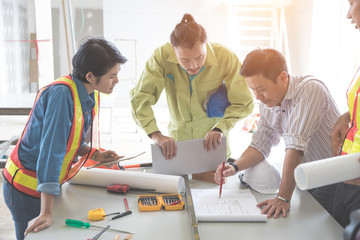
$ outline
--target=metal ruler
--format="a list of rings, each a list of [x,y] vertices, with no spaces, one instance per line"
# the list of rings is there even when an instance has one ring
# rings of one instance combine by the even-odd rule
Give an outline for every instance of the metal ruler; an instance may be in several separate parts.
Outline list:
[[[184,175],[185,185],[186,196],[189,215],[193,233],[193,239],[196,240],[200,240],[200,237],[198,229],[198,222],[196,217],[194,208],[192,198],[189,180],[188,175]]]

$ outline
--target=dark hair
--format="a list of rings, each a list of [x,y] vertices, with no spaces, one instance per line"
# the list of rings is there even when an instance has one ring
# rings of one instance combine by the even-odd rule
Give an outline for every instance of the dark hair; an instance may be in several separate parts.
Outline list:
[[[274,81],[275,81],[282,71],[285,71],[288,75],[288,70],[287,66],[286,61],[283,55],[277,50],[268,48],[269,49],[256,49],[252,51],[248,54],[243,62],[240,73],[243,77],[249,77],[254,75],[261,74],[265,77]]]
[[[205,30],[200,24],[196,23],[192,15],[191,15],[187,13],[183,16],[181,23],[177,24],[175,28],[171,34],[170,37],[171,44],[175,47],[181,46],[184,47],[192,49],[196,43],[200,41],[201,43],[205,43],[207,40],[207,35]]]
[[[89,83],[86,79],[86,73],[92,72],[95,77],[100,77],[104,75],[113,67],[118,63],[123,64],[128,60],[120,52],[115,45],[108,41],[100,37],[91,37],[81,40],[83,41],[79,48],[79,49],[72,59],[73,68],[72,75],[80,80],[85,83]]]

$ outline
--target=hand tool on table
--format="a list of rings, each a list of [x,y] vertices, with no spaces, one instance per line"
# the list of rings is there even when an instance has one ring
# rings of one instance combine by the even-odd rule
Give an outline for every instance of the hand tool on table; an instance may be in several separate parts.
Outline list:
[[[116,212],[107,214],[105,214],[105,210],[103,208],[99,208],[97,209],[93,209],[88,212],[88,219],[92,221],[97,221],[102,220],[106,218],[106,216],[118,214],[120,214],[120,212]]]
[[[149,192],[155,192],[155,189],[151,189],[135,188],[131,187],[127,184],[115,184],[107,186],[107,191],[112,192],[125,194],[130,190],[142,191]]]
[[[106,227],[97,234],[97,235],[90,239],[86,239],[89,240],[97,240],[104,232],[110,228],[110,225],[109,225]]]
[[[152,167],[152,163],[143,163],[137,164],[127,165],[123,165],[121,166],[119,162],[118,165],[120,169],[121,170],[125,170],[129,168],[135,168],[148,167]]]
[[[127,215],[131,214],[132,212],[129,208],[128,203],[126,198],[124,198],[124,201],[126,212],[124,212],[120,214],[113,217],[112,220],[114,220],[118,218],[120,218]]]
[[[131,157],[123,158],[113,161],[108,162],[104,162],[98,163],[92,166],[86,168],[89,169],[94,168],[96,167],[109,165],[116,164],[122,161],[130,160],[139,156],[145,153],[146,152],[143,152],[139,154]]]
[[[105,227],[94,225],[87,222],[79,221],[81,220],[66,219],[65,222],[66,225],[75,227],[80,228],[84,226],[86,228],[92,227],[104,229]],[[109,230],[120,232],[131,234],[135,234],[135,233],[118,229],[113,228],[109,228]]]
[[[138,199],[139,210],[144,212],[149,211],[158,211],[162,209],[166,211],[173,210],[182,210],[185,208],[185,204],[182,200],[182,198],[180,194],[163,194],[159,196],[157,195],[140,195],[136,198]]]

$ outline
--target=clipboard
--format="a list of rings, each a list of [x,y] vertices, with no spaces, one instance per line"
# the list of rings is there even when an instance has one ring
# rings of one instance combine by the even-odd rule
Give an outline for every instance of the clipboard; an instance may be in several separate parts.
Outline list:
[[[223,136],[221,139],[221,143],[217,147],[208,152],[204,147],[204,138],[176,142],[177,148],[177,153],[175,157],[171,160],[166,160],[162,154],[162,150],[159,146],[155,144],[151,144],[152,157],[152,161],[153,165],[152,172],[155,173],[175,175],[184,175],[197,173],[211,171],[215,171],[218,165],[224,161],[226,161],[226,138]]]
[[[89,169],[95,168],[97,167],[104,166],[112,164],[115,164],[122,161],[130,160],[139,156],[145,153],[146,152],[141,152],[143,153],[137,154],[137,155],[125,158],[123,158],[113,161],[101,163],[98,163],[92,166],[86,168]]]

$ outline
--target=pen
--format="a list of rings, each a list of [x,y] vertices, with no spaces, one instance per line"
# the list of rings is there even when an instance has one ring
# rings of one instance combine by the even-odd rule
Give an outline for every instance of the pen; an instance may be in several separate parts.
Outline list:
[[[90,239],[86,239],[89,240],[97,240],[106,230],[110,228],[110,225],[109,225],[106,227],[99,233],[94,237]]]
[[[130,211],[127,200],[128,199],[124,198],[124,203],[126,211]]]
[[[222,189],[223,179],[223,173],[225,165],[225,164],[224,160],[222,164],[221,175],[221,180],[219,194],[219,198],[221,198]]]
[[[111,218],[111,220],[116,220],[114,219],[120,218],[127,215],[131,214],[133,212],[130,210],[125,212],[124,212]]]
[[[118,218],[120,218],[127,215],[131,214],[132,212],[129,208],[128,203],[126,198],[124,198],[124,203],[126,210],[127,211],[120,214],[113,217],[112,216],[112,220],[114,220]]]
[[[122,158],[114,161],[106,162],[101,162],[89,167],[86,168],[88,169],[94,168],[96,167],[103,166],[107,165],[116,164],[120,162],[132,159],[137,157],[145,153],[146,152],[143,152],[139,154],[138,155],[126,158]]]

